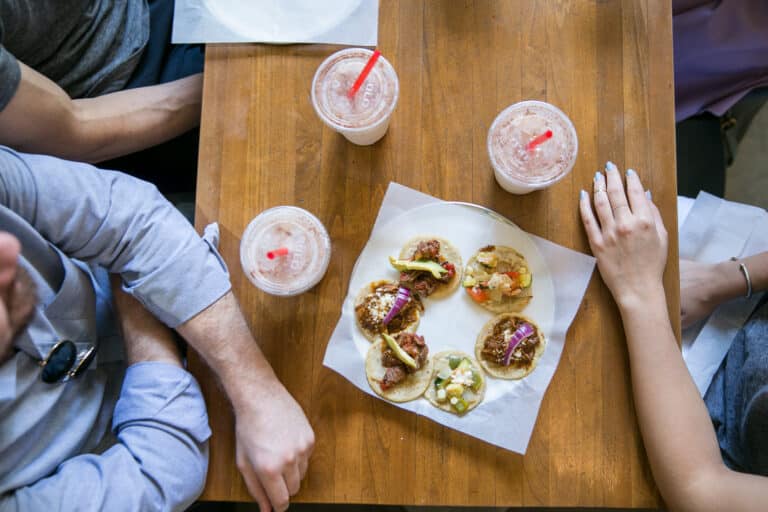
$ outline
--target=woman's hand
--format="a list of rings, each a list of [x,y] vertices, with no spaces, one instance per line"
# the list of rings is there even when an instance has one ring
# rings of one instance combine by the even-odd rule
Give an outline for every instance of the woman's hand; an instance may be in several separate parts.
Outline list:
[[[638,175],[632,170],[627,171],[627,190],[626,194],[617,167],[609,161],[606,165],[606,176],[597,171],[594,181],[594,213],[587,193],[581,190],[580,211],[592,252],[598,261],[598,267],[603,279],[620,307],[639,304],[649,300],[663,290],[662,277],[666,262],[668,242],[667,233],[657,208],[646,194]]]
[[[726,299],[720,294],[724,288],[721,283],[725,274],[717,270],[722,264],[701,263],[688,260],[680,260],[681,294],[681,314],[682,326],[685,328],[710,315],[719,304]],[[737,265],[735,279],[743,281],[743,277],[739,273]]]
[[[680,260],[681,292],[681,318],[683,328],[687,327],[707,317],[721,304],[736,298],[745,296],[748,292],[746,279],[739,266],[743,262],[749,269],[750,279],[753,286],[753,292],[758,292],[765,288],[766,270],[768,266],[768,253],[761,253],[738,261],[728,260],[717,263],[703,263],[687,260]]]

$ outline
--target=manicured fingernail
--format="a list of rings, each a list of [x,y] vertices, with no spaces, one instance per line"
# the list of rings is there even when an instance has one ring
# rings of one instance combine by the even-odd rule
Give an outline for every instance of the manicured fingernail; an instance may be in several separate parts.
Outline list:
[[[646,193],[646,197],[650,200],[652,200],[652,194],[650,190],[646,190],[645,195]]]
[[[585,200],[587,197],[587,193],[586,191],[582,189],[580,192],[580,200]]]
[[[629,178],[629,176],[636,177],[637,175],[637,173],[632,169],[627,169],[626,174]]]
[[[601,180],[602,176],[602,173],[599,171],[597,171],[595,175],[594,179],[596,182]]]
[[[618,171],[617,167],[616,166],[613,162],[609,161],[606,164],[606,170],[617,171]]]

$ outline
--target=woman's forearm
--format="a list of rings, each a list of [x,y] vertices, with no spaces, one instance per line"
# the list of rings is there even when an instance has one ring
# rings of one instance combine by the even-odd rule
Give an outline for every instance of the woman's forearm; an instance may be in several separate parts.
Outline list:
[[[684,363],[669,320],[663,288],[659,286],[644,299],[620,305],[627,339],[635,404],[639,424],[654,475],[661,492],[673,510],[684,510],[691,506],[691,486],[696,487],[698,478],[707,479],[711,473],[723,469],[718,445],[708,412]]]
[[[602,277],[619,306],[626,333],[635,406],[642,436],[656,482],[670,510],[703,512],[728,511],[764,511],[768,498],[768,479],[728,470],[723,463],[709,414],[686,367],[670,324],[662,279],[666,260],[668,237],[658,209],[644,189],[637,173],[628,169],[626,173],[626,193],[617,166],[608,161],[605,175],[599,172],[594,177],[593,208],[588,194],[582,190],[579,205],[585,231]],[[717,297],[710,291],[723,274],[712,271],[717,266],[681,261],[681,300],[683,320],[694,321],[710,313]],[[761,258],[755,261],[755,281],[762,286],[766,262]],[[738,275],[726,274],[732,282]]]
[[[746,295],[748,290],[746,275],[741,271],[740,264],[745,265],[753,293],[768,290],[768,252],[764,252],[734,261],[728,260],[718,263],[715,271],[717,276],[718,298],[719,304]]]

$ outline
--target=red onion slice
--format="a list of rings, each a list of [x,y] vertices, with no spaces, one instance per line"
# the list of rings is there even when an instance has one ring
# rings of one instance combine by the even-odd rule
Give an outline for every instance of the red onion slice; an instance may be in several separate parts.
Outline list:
[[[398,289],[394,303],[392,307],[385,317],[382,323],[385,326],[396,316],[407,303],[410,297],[410,289],[400,286]]]
[[[510,337],[508,341],[507,340],[508,345],[504,355],[504,359],[503,360],[504,366],[509,366],[514,349],[524,340],[528,338],[534,334],[534,328],[528,323],[522,323]]]

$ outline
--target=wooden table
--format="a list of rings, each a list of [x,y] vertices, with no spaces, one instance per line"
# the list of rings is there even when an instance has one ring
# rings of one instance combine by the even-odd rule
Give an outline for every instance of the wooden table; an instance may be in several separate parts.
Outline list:
[[[326,46],[214,45],[207,48],[196,219],[198,229],[215,220],[221,224],[221,251],[230,268],[234,287],[254,334],[281,379],[307,412],[318,438],[308,477],[295,501],[388,504],[655,507],[659,502],[636,423],[623,333],[616,306],[596,273],[569,333],[560,364],[545,398],[526,456],[501,450],[363,394],[321,363],[327,342],[338,319],[353,265],[368,237],[388,182],[395,181],[444,199],[473,202],[497,210],[529,232],[582,252],[589,250],[577,213],[578,190],[590,187],[594,173],[608,160],[637,169],[661,210],[671,237],[666,278],[670,312],[679,312],[673,100],[671,10],[669,3],[657,0],[531,1],[381,0],[378,45],[400,77],[400,98],[386,138],[372,147],[356,147],[320,123],[309,101],[309,87],[317,65],[337,48]],[[579,135],[579,158],[572,174],[549,190],[513,197],[495,184],[486,150],[486,135],[493,118],[506,106],[526,98],[553,102],[571,117]],[[289,203],[311,210],[325,223],[333,241],[333,257],[326,277],[314,290],[293,299],[276,299],[256,290],[245,278],[239,264],[239,239],[249,220],[265,208]],[[229,406],[205,365],[195,358],[190,365],[202,383],[209,407],[213,433],[209,476],[203,500],[250,500],[234,463],[233,422]]]

